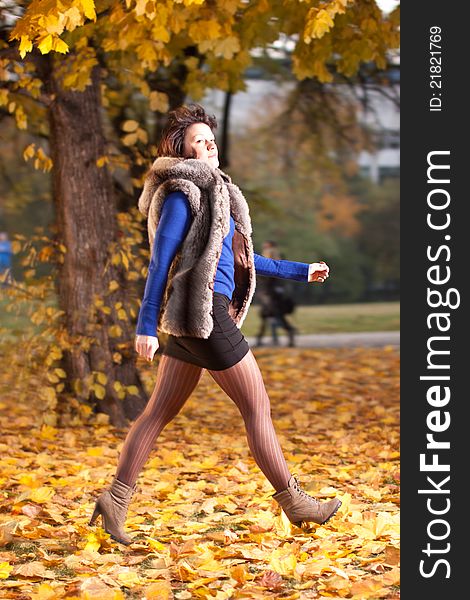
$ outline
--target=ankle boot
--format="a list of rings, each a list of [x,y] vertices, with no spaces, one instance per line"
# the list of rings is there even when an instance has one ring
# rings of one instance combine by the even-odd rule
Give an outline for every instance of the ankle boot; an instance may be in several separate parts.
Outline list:
[[[302,522],[314,522],[318,524],[323,524],[333,517],[341,505],[341,501],[336,498],[324,502],[320,502],[306,493],[301,489],[297,480],[294,476],[291,476],[286,489],[276,493],[272,496],[279,504],[284,511],[289,520],[298,527],[302,526]]]
[[[106,490],[98,497],[93,514],[88,525],[93,525],[99,515],[101,515],[103,527],[108,534],[115,540],[123,544],[128,545],[132,543],[132,539],[124,532],[123,527],[125,521],[130,500],[136,489],[136,485],[130,487],[122,482],[114,478],[110,488]]]

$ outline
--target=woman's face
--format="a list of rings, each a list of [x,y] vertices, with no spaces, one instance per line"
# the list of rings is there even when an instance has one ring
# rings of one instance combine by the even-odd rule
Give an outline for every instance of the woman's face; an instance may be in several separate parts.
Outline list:
[[[203,123],[195,123],[186,128],[184,140],[184,156],[187,158],[195,158],[205,162],[215,169],[219,166],[218,151],[213,132],[209,126]]]

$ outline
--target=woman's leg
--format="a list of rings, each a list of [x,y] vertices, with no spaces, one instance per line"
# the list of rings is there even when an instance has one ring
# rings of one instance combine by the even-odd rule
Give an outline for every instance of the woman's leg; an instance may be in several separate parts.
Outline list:
[[[120,454],[115,478],[129,486],[133,486],[149,455],[158,436],[164,428],[179,412],[199,381],[203,371],[200,367],[162,354],[158,368],[156,385],[145,409],[132,426],[126,438]]]
[[[258,365],[251,350],[237,364],[227,369],[219,371],[209,371],[212,377],[235,403],[239,409],[244,420],[250,449],[259,467],[276,490],[280,491],[285,489],[291,476],[275,432],[271,418],[270,403]]]

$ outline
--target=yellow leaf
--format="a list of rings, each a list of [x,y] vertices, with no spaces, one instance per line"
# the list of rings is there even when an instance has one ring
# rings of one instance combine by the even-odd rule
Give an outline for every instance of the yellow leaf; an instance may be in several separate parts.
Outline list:
[[[126,146],[130,146],[134,145],[137,141],[138,137],[137,133],[130,133],[128,134],[122,138],[122,143]]]
[[[57,435],[58,431],[56,428],[47,425],[43,425],[41,429],[40,436],[43,439],[50,440],[54,440]]]
[[[117,578],[120,583],[124,586],[130,588],[136,585],[140,585],[143,583],[136,571],[126,570],[117,574]],[[123,567],[127,569],[129,568]]]
[[[88,534],[86,538],[87,542],[84,549],[86,551],[96,552],[100,549],[102,545],[106,545],[108,540],[110,539],[110,535],[106,533],[104,529],[99,527],[92,532]]]
[[[105,165],[109,163],[109,157],[107,156],[102,156],[98,158],[96,162],[96,165],[100,168],[104,167]]]
[[[166,551],[166,549],[165,545],[158,541],[150,537],[149,536],[146,540],[151,549],[156,551],[158,552],[162,552]]]
[[[159,41],[167,44],[170,40],[170,34],[167,28],[159,22],[155,20],[152,26],[151,34],[153,41]]]
[[[90,456],[103,456],[103,447],[90,447],[92,448],[87,448],[87,454]]]
[[[214,54],[217,56],[221,56],[226,59],[229,60],[233,58],[234,54],[240,51],[240,43],[238,38],[234,36],[228,36],[217,41],[214,45]]]
[[[8,94],[9,96],[8,90],[4,89],[0,89],[0,106],[4,106],[8,104]]]
[[[171,586],[170,582],[164,580],[160,581],[157,581],[151,584],[143,590],[143,597],[147,600],[172,600],[174,597]]]
[[[320,38],[333,27],[334,21],[328,12],[324,9],[318,10],[318,8],[311,8],[307,16],[307,22],[303,36],[305,43],[309,44],[313,38]]]
[[[109,286],[108,288],[111,293],[119,288],[119,285],[117,281],[113,280],[111,282],[110,280]]]
[[[138,122],[134,120],[128,120],[124,122],[122,126],[122,130],[126,132],[133,132],[137,130],[139,126]]]
[[[122,328],[118,325],[111,325],[113,326],[109,327],[109,333],[110,337],[120,337],[122,334]]]
[[[133,385],[129,386],[127,388],[128,393],[132,395],[137,395],[139,394],[139,390],[138,390],[137,386]]]
[[[64,12],[64,22],[65,26],[68,31],[72,31],[78,26],[83,24],[84,20],[82,15],[77,7],[78,6],[72,6]]]
[[[57,52],[65,54],[69,51],[69,47],[66,42],[59,38],[57,38],[56,40],[55,38],[53,45],[53,49]]]
[[[47,36],[43,37],[39,43],[38,44],[38,48],[42,54],[46,54],[49,53],[52,48],[53,40],[52,35],[48,34]]]
[[[25,36],[21,36],[20,41],[19,47],[19,51],[21,58],[25,57],[26,53],[31,51],[33,46],[31,41],[29,37]]]
[[[148,136],[147,132],[143,129],[139,128],[137,131],[137,136],[139,141],[144,142],[142,143],[147,144],[148,140]],[[125,267],[128,268],[128,265]]]
[[[18,480],[19,483],[28,487],[34,488],[38,487],[37,479],[35,474],[31,474],[27,473],[20,476]]]
[[[36,589],[35,591],[31,593],[31,600],[52,600],[57,598],[57,591],[47,583],[41,583]]]
[[[29,145],[28,145],[23,152],[23,157],[25,161],[34,156],[35,152],[35,144],[33,143]]]
[[[98,399],[103,399],[105,396],[105,388],[99,384],[97,384],[97,383],[93,385],[93,391]]]
[[[121,251],[121,255],[122,261],[123,264],[126,269],[129,269],[129,262],[127,254]],[[146,143],[147,139],[147,133],[143,130],[139,130],[139,138]],[[141,137],[141,133],[145,133],[145,139]]]
[[[93,0],[78,0],[81,5],[84,13],[87,18],[96,21],[95,5]]]
[[[169,106],[169,102],[167,94],[155,91],[151,91],[149,98],[149,102],[150,110],[165,113],[168,111]]]
[[[52,488],[44,486],[40,487],[32,490],[30,497],[31,500],[37,503],[48,503],[55,494],[55,492]]]
[[[7,562],[0,562],[0,579],[7,579],[10,575],[10,574],[14,567],[12,566]]]
[[[108,378],[105,373],[101,372],[98,372],[96,376],[97,381],[100,383],[104,385],[107,383],[108,379]]]
[[[290,549],[290,546],[287,550],[283,547],[284,548],[277,548],[273,551],[271,555],[270,566],[272,570],[282,575],[288,576],[292,576],[294,572],[297,563],[297,559]]]

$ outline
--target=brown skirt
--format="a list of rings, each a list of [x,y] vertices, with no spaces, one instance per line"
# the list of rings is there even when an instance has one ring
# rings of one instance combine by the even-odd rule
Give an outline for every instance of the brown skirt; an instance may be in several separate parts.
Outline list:
[[[170,356],[191,363],[209,370],[223,370],[229,368],[239,362],[249,351],[249,345],[241,332],[229,314],[228,310],[230,299],[225,295],[214,291],[213,298],[213,317],[214,327],[208,339],[185,336],[177,336],[169,335],[162,352],[163,355]]]

